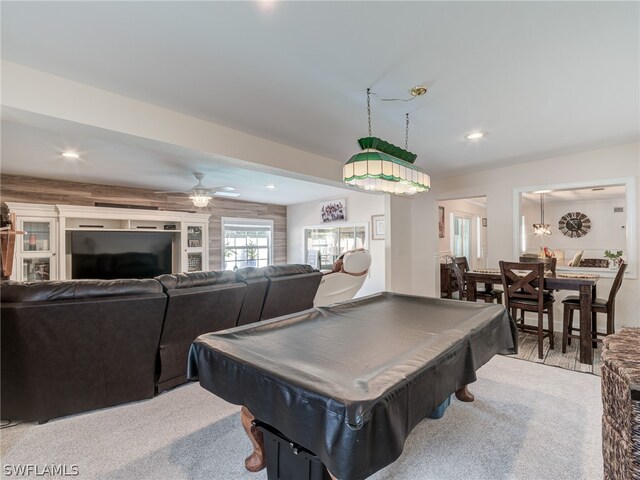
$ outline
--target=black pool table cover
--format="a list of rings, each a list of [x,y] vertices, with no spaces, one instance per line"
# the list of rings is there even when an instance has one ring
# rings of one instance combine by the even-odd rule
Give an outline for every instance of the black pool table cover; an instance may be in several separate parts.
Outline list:
[[[246,406],[256,418],[275,427],[287,437],[315,453],[334,476],[341,480],[359,480],[369,476],[397,459],[411,430],[450,395],[458,389],[476,380],[475,371],[498,353],[517,353],[517,331],[504,306],[413,296],[384,292],[351,301],[198,337],[191,347],[189,358],[189,378],[199,378],[201,386],[230,403]]]

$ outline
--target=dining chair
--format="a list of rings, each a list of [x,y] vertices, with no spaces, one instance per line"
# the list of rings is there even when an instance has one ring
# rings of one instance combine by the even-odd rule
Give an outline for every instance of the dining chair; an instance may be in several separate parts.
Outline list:
[[[467,289],[466,274],[470,268],[466,257],[453,257],[452,262],[452,267],[458,288],[458,299],[466,299],[467,295]],[[503,291],[498,289],[485,289],[480,290],[476,289],[476,299],[483,299],[485,303],[491,303],[495,300],[500,304],[502,304],[502,299]]]
[[[539,257],[521,256],[519,259],[521,263],[535,263],[539,262],[544,264],[544,268],[545,272],[551,272],[552,276],[556,274],[557,258],[553,257],[545,257],[543,258]]]
[[[523,323],[517,326],[524,331],[536,331],[538,336],[538,358],[543,359],[543,344],[545,336],[549,338],[550,349],[554,349],[553,310],[554,296],[544,291],[544,265],[540,262],[531,263],[521,262],[511,262],[499,261],[500,269],[505,296],[506,307],[511,310],[512,318],[516,318],[517,309],[522,310],[523,320],[525,312],[536,312],[538,317],[537,327]],[[548,327],[545,331],[543,322],[545,313],[547,313]]]
[[[591,258],[582,258],[579,264],[580,267],[599,268],[609,268],[609,259]]]
[[[594,345],[603,340],[597,336],[606,336],[615,333],[615,299],[623,280],[624,273],[627,267],[627,263],[622,263],[619,268],[614,280],[609,294],[608,299],[596,298],[592,300],[591,310],[592,314],[592,334]],[[562,353],[566,353],[566,346],[571,344],[571,338],[579,339],[581,336],[573,334],[573,317],[574,311],[580,309],[580,297],[576,295],[567,296],[563,301],[564,306],[563,313],[563,336]],[[602,313],[606,314],[606,332],[598,332],[597,327],[597,313]],[[574,330],[579,332],[579,328]]]

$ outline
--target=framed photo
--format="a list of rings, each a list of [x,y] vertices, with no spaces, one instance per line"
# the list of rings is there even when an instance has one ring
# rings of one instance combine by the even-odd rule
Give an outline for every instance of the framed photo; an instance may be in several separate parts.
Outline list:
[[[346,199],[341,199],[339,200],[333,200],[321,203],[321,217],[322,223],[337,221],[344,221],[347,219],[346,214]]]
[[[371,236],[372,240],[384,240],[385,236],[385,231],[386,227],[385,220],[385,215],[373,215],[371,218]]]
[[[445,210],[444,206],[439,206],[439,238],[445,238]]]
[[[482,225],[483,227],[487,227],[487,218],[482,218]]]

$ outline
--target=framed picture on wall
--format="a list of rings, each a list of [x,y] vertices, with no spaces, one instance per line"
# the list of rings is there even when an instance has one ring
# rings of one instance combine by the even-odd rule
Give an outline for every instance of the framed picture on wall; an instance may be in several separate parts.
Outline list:
[[[372,240],[384,240],[385,236],[385,216],[381,214],[382,215],[373,215],[371,218],[371,236]]]
[[[323,223],[335,221],[344,221],[347,219],[346,214],[346,199],[340,199],[338,200],[333,200],[321,203],[321,219]]]
[[[439,206],[439,238],[445,238],[445,207],[443,206]]]

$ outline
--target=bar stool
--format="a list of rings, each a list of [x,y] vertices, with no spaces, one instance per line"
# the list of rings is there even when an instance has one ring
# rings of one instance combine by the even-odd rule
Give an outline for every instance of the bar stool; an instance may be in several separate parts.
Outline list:
[[[615,332],[615,298],[621,286],[624,273],[627,267],[627,263],[622,263],[620,266],[615,278],[607,300],[598,298],[592,300],[591,311],[596,315],[592,315],[592,335],[594,343],[603,341],[598,336],[603,336],[609,335]],[[580,298],[576,295],[567,296],[563,301],[564,306],[563,325],[563,338],[562,353],[566,353],[566,348],[572,338],[580,339],[579,335],[573,334],[573,312],[580,309]],[[602,313],[606,314],[607,321],[606,332],[597,332],[597,314]]]

